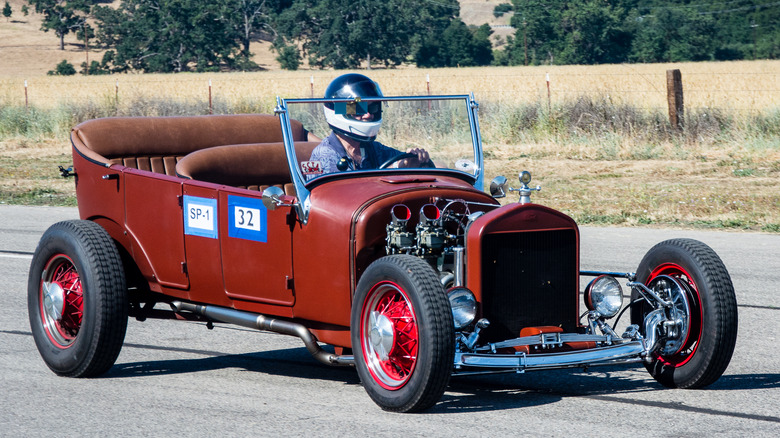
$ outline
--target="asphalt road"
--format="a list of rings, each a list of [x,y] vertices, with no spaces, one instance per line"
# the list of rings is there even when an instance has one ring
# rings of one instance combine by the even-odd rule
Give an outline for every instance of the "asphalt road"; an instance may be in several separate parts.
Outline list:
[[[740,436],[780,436],[780,355],[777,348],[780,331],[780,236],[767,234],[609,228],[582,228],[582,269],[632,271],[652,244],[671,237],[694,237],[710,245],[720,254],[734,279],[739,307],[739,334],[735,354],[723,378],[705,390],[669,390],[658,385],[641,366],[600,368],[588,372],[560,371],[453,379],[441,402],[427,413],[407,415],[382,412],[365,394],[353,369],[324,367],[310,357],[298,339],[226,326],[207,330],[204,324],[172,321],[130,321],[125,344],[115,366],[103,378],[71,379],[54,376],[40,359],[30,333],[26,302],[26,284],[31,255],[42,232],[55,221],[77,217],[76,209],[0,206],[0,276],[3,280],[3,307],[0,311],[0,436],[163,436],[167,435],[204,436],[359,436],[573,436],[680,436],[684,434]]]

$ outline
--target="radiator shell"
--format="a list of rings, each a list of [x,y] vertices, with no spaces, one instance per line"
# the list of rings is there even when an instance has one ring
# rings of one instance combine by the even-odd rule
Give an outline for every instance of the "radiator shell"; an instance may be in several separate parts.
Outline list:
[[[469,229],[466,248],[467,266],[467,285],[475,294],[480,305],[480,316],[488,319],[492,324],[484,333],[484,340],[495,341],[518,336],[523,327],[552,326],[562,327],[566,333],[579,330],[579,231],[575,222],[567,216],[557,211],[535,204],[513,204],[487,214],[475,221]]]

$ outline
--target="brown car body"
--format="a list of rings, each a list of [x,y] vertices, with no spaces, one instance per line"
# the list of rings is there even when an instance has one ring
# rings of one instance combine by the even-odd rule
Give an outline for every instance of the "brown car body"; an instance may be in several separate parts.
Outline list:
[[[120,350],[128,315],[138,318],[184,318],[236,324],[298,336],[317,359],[331,365],[355,365],[370,396],[384,409],[407,412],[429,408],[440,398],[452,373],[504,372],[644,362],[655,378],[667,386],[703,386],[716,380],[728,365],[736,334],[736,304],[729,276],[718,257],[704,244],[687,240],[666,241],[649,251],[636,273],[580,272],[578,226],[565,214],[530,202],[529,176],[521,176],[520,202],[501,206],[494,197],[477,189],[482,178],[452,169],[419,169],[327,175],[307,184],[299,170],[318,142],[282,108],[280,116],[262,115],[114,118],[89,120],[72,129],[73,167],[81,222],[55,224],[43,237],[31,266],[28,296],[33,333],[44,360],[58,375],[93,376],[110,369]],[[631,325],[621,337],[606,323],[622,306],[622,291],[615,277],[627,279],[632,290]],[[478,171],[482,163],[475,102],[466,98]],[[581,323],[579,275],[597,276],[585,292],[588,320]],[[465,206],[466,213],[450,215],[456,229],[438,219],[443,204]],[[433,256],[421,236],[450,242]],[[712,339],[702,336],[709,326],[727,326]],[[109,335],[94,320],[99,316],[111,321]],[[413,247],[396,243],[416,233],[418,241]],[[72,349],[85,352],[85,360],[64,353]],[[334,345],[335,353],[327,353],[320,344]],[[496,194],[509,188],[499,180]],[[424,209],[437,216],[429,224]],[[701,258],[717,260],[702,266]]]

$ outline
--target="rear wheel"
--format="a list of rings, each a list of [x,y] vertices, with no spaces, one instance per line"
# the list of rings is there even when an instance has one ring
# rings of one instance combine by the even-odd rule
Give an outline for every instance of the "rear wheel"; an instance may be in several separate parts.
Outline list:
[[[354,301],[351,321],[353,346],[357,371],[368,394],[382,409],[399,412],[417,412],[433,406],[441,397],[449,381],[454,359],[454,331],[451,312],[446,295],[432,268],[422,260],[408,255],[394,255],[382,258],[371,264],[360,280]]]
[[[128,303],[125,279],[120,256],[112,239],[102,227],[90,221],[66,221],[52,225],[42,236],[32,260],[28,283],[28,309],[32,333],[38,349],[44,361],[56,374],[73,377],[90,377],[104,373],[113,365],[120,352],[127,326]]]
[[[710,247],[696,240],[684,239],[675,239],[659,243],[645,255],[637,270],[637,280],[658,292],[665,299],[672,301],[673,306],[667,310],[669,319],[680,321],[670,332],[663,334],[650,363],[645,365],[653,377],[666,387],[695,388],[704,387],[716,381],[725,371],[733,354],[737,333],[737,305],[733,286],[729,273],[719,257]],[[653,308],[646,301],[631,308],[632,323],[644,328],[642,321]],[[634,290],[632,300],[640,297]]]

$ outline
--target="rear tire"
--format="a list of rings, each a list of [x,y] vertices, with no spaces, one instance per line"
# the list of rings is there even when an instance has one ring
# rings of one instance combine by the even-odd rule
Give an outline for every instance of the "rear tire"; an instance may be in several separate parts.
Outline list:
[[[351,319],[351,336],[357,371],[367,393],[382,409],[397,412],[416,412],[424,410],[437,403],[448,385],[454,361],[454,328],[448,299],[433,269],[425,262],[416,257],[405,255],[391,255],[380,259],[371,264],[360,280],[354,300]]]
[[[28,282],[28,309],[32,333],[38,349],[46,365],[58,375],[73,377],[92,377],[102,374],[112,367],[120,352],[126,331],[128,316],[128,300],[126,283],[120,256],[112,239],[102,227],[90,221],[64,221],[52,225],[42,236],[32,260]]]
[[[689,310],[689,328],[678,352],[665,357],[657,352],[653,353],[652,361],[645,365],[652,376],[664,386],[675,388],[701,388],[714,382],[725,372],[733,353],[737,335],[738,319],[736,298],[731,278],[723,262],[710,247],[699,241],[688,239],[674,239],[659,243],[647,252],[637,270],[637,281],[647,285],[660,276],[669,276],[679,281],[686,291]],[[644,328],[642,321],[649,311],[653,310],[649,304],[643,302],[631,308],[632,323]],[[632,300],[639,298],[638,292],[632,291]]]

